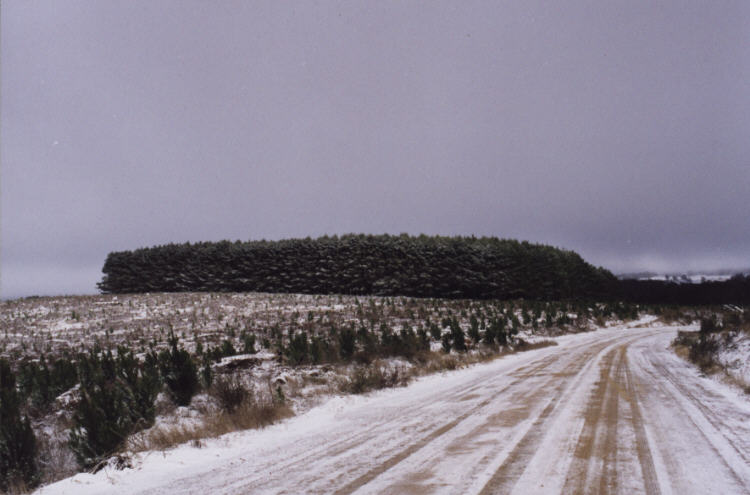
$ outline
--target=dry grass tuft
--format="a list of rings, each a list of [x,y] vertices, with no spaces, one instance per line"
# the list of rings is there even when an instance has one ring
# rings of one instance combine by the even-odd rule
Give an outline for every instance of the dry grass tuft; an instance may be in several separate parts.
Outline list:
[[[341,379],[339,387],[340,391],[345,393],[358,394],[364,393],[368,391],[407,385],[413,377],[413,373],[409,370],[403,367],[389,367],[377,361],[368,366],[357,366],[346,376]]]
[[[269,393],[249,396],[241,403],[232,407],[231,411],[221,410],[213,414],[206,414],[198,424],[185,424],[174,426],[155,427],[132,436],[129,440],[128,450],[135,452],[151,450],[165,450],[189,442],[194,446],[199,448],[203,446],[202,439],[213,438],[235,431],[262,428],[285,418],[293,416],[291,408],[283,401]]]
[[[556,341],[546,340],[541,340],[531,343],[521,340],[517,346],[515,350],[518,352],[523,352],[557,345]]]

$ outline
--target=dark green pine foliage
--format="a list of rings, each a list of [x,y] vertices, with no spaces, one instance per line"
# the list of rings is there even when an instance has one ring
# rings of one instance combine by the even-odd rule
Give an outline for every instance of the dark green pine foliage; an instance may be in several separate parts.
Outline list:
[[[468,334],[473,343],[476,344],[480,341],[479,322],[475,315],[472,314],[470,320],[470,325]]]
[[[449,333],[444,333],[441,337],[442,350],[446,353],[450,353],[452,345],[451,340],[451,334]]]
[[[310,347],[310,359],[313,364],[318,364],[322,362],[325,358],[325,350],[324,343],[323,339],[319,336],[314,335],[311,340]]]
[[[409,359],[412,358],[418,349],[418,345],[417,336],[408,324],[405,324],[402,328],[399,333],[400,346],[399,347],[399,354]]]
[[[488,345],[492,345],[495,343],[496,333],[496,326],[491,323],[486,328],[482,339],[484,343]]]
[[[429,332],[431,336],[434,340],[441,340],[442,336],[442,331],[441,329],[436,323],[432,322],[428,322],[427,324],[429,328]]]
[[[466,351],[465,333],[461,327],[456,319],[452,319],[450,325],[451,333],[450,333],[452,344],[453,349],[460,352]]]
[[[162,378],[173,401],[179,406],[185,406],[189,405],[193,397],[197,392],[200,385],[198,373],[198,369],[189,352],[182,348],[178,347],[178,338],[170,330],[169,341],[169,348],[161,351],[158,359]]]
[[[420,326],[417,331],[418,347],[420,351],[428,351],[430,348],[430,338],[427,332],[423,326]]]
[[[248,354],[255,354],[257,351],[255,347],[256,340],[256,336],[252,333],[248,333],[244,331],[241,335],[241,339],[243,344],[243,353]]]
[[[147,354],[142,364],[134,355],[133,351],[122,346],[118,347],[117,364],[118,374],[132,392],[136,403],[130,412],[137,430],[148,427],[153,424],[155,417],[155,400],[162,386],[160,376],[157,356],[153,351]]]
[[[66,355],[55,360],[50,367],[44,355],[40,356],[39,362],[31,361],[22,362],[19,367],[17,379],[20,394],[23,399],[29,398],[31,406],[38,412],[46,410],[56,397],[72,388],[78,381],[76,367],[72,360]]]
[[[478,298],[575,299],[601,296],[615,280],[611,273],[588,264],[576,253],[543,245],[486,237],[404,236],[351,235],[276,241],[228,242],[171,245],[109,253],[103,268],[104,277],[98,286],[105,293],[120,293],[164,291],[244,291],[394,295],[425,297]]]
[[[161,386],[154,354],[148,355],[144,363],[140,363],[128,349],[119,348],[116,358],[111,351],[103,352],[95,348],[88,355],[82,354],[78,358],[78,368],[81,395],[73,416],[73,427],[70,433],[70,445],[80,465],[85,468],[93,467],[122,448],[128,435],[138,430],[149,427],[153,424],[155,414],[154,401]]]
[[[287,349],[287,354],[288,362],[293,365],[298,365],[307,361],[309,356],[309,348],[308,337],[305,332],[299,332],[291,335],[289,346]]]
[[[39,474],[35,459],[37,450],[35,436],[27,417],[20,417],[21,398],[16,387],[16,378],[8,362],[4,359],[0,359],[0,491],[6,492],[12,487],[24,486],[29,489],[33,487],[39,482]]]
[[[355,351],[356,339],[357,336],[353,328],[347,327],[343,327],[339,333],[338,336],[340,355],[342,359],[347,360],[351,358]]]

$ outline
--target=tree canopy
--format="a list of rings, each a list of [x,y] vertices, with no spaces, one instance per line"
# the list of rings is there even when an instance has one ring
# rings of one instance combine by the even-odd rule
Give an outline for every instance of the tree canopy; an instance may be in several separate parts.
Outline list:
[[[232,242],[228,241],[176,244],[109,253],[103,268],[104,277],[97,287],[104,293],[203,291],[252,291],[294,293],[396,295],[423,297],[564,299],[591,298],[601,295],[615,279],[609,271],[590,265],[574,252],[545,245],[486,237],[457,237],[393,235],[351,235],[272,241]]]

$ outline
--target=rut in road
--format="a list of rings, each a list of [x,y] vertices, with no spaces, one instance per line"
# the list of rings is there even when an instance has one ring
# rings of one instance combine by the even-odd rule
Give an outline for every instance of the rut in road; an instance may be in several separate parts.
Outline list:
[[[559,396],[558,392],[569,385],[569,381],[579,375],[582,369],[588,369],[594,364],[593,357],[603,349],[623,336],[613,336],[593,345],[589,344],[571,347],[571,356],[551,355],[535,360],[508,373],[512,380],[508,381],[500,377],[478,380],[479,384],[451,392],[461,402],[467,397],[476,396],[484,399],[467,410],[443,424],[428,422],[429,428],[419,428],[407,433],[413,440],[404,446],[400,443],[392,449],[384,449],[377,457],[386,459],[363,473],[362,466],[351,462],[352,458],[362,457],[362,453],[378,447],[363,439],[344,453],[339,449],[324,456],[323,460],[304,470],[313,481],[317,472],[337,473],[336,477],[323,480],[316,480],[305,486],[308,492],[347,494],[358,490],[384,473],[413,457],[419,457],[420,451],[437,443],[449,444],[446,439],[458,435],[468,436],[466,432],[455,432],[456,428],[467,421],[491,417],[495,414],[502,415],[508,408],[508,403],[512,403],[518,420],[506,426],[514,427],[524,418],[542,414],[540,421],[544,420],[554,408]],[[261,490],[263,486],[263,480],[257,479],[250,482],[233,484],[231,489],[245,491]],[[392,489],[404,492],[418,487],[398,482]],[[492,447],[494,457],[498,450],[504,449],[507,442],[496,442]],[[538,424],[526,438],[525,445],[537,434]],[[552,403],[543,408],[538,407],[548,399],[552,391]],[[473,431],[486,431],[488,425],[481,423]],[[397,424],[403,419],[389,418],[387,425]],[[351,481],[337,487],[336,485],[347,478]],[[518,414],[518,408],[524,408],[524,414]],[[521,463],[515,463],[515,469],[521,468]],[[378,437],[371,432],[372,439]],[[482,463],[487,464],[488,458]]]
[[[420,494],[639,493],[667,495],[671,493],[750,493],[750,410],[707,382],[676,358],[668,347],[676,332],[674,328],[619,328],[562,338],[559,345],[501,359],[458,372],[419,381],[406,388],[385,391],[362,399],[319,422],[303,423],[305,415],[289,421],[300,427],[287,430],[284,423],[255,434],[252,438],[265,438],[270,444],[251,443],[237,455],[212,464],[194,465],[193,472],[129,490],[124,484],[118,493],[251,493]]]
[[[652,457],[647,442],[639,405],[629,372],[625,346],[621,346],[607,354],[602,363],[599,381],[590,398],[585,413],[585,421],[563,489],[563,493],[617,493],[618,483],[617,475],[618,429],[618,421],[629,417],[632,424],[642,479],[644,483],[643,492],[652,495],[660,493]]]

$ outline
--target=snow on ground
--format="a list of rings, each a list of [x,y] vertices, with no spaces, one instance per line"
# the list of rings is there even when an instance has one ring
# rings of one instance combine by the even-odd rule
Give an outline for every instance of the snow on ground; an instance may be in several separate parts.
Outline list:
[[[734,390],[700,375],[696,369],[676,356],[669,347],[676,334],[676,327],[662,327],[651,319],[603,330],[554,338],[559,345],[513,355],[456,371],[421,378],[408,387],[382,391],[365,396],[334,397],[296,417],[262,430],[234,433],[204,442],[201,448],[184,445],[166,452],[152,452],[135,456],[132,470],[105,469],[96,474],[80,474],[39,490],[39,494],[150,493],[597,493],[750,493],[750,402]]]
[[[717,356],[717,359],[722,365],[728,373],[746,385],[750,387],[750,335],[747,333],[738,333],[734,339],[729,344],[721,346]]]

